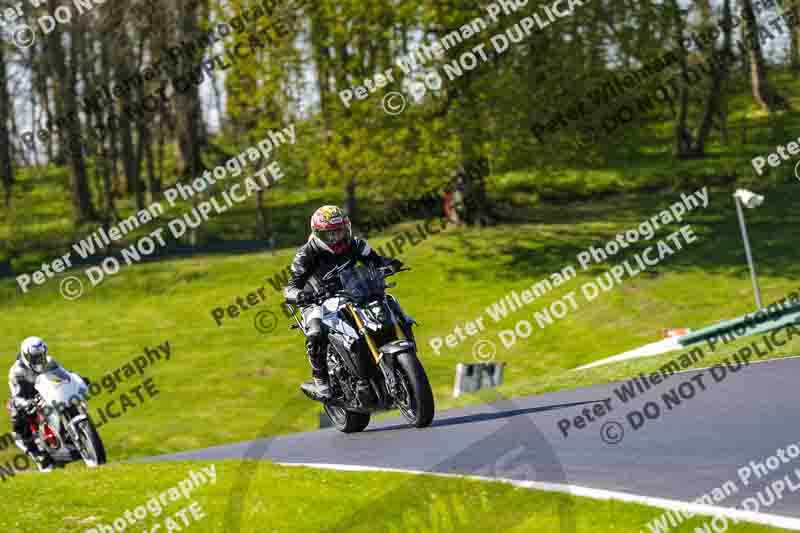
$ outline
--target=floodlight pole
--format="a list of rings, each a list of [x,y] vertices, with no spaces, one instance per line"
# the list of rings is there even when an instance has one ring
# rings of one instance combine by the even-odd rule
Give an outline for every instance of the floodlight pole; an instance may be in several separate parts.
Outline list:
[[[755,265],[753,259],[748,235],[743,211],[740,198],[736,195],[734,196],[737,209],[738,217],[742,234],[748,263],[750,270],[753,288],[756,300],[758,310],[763,309],[762,301],[756,273]]]

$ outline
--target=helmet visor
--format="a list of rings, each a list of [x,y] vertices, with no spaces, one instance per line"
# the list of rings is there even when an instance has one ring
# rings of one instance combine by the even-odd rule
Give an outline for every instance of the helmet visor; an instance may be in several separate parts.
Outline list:
[[[347,230],[344,226],[339,228],[331,229],[318,229],[313,231],[316,237],[329,246],[334,245],[344,240],[347,234]]]
[[[46,356],[43,351],[39,353],[30,353],[28,356],[28,360],[31,367],[34,371],[39,372],[43,372],[45,368],[46,364]]]

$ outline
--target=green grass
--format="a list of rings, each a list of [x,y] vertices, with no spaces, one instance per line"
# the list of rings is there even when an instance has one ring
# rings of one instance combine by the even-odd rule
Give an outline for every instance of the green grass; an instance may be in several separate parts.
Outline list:
[[[397,277],[396,293],[407,312],[421,324],[416,333],[439,409],[495,399],[602,383],[659,368],[676,353],[575,372],[573,368],[659,339],[663,327],[698,327],[753,311],[751,288],[731,196],[735,186],[750,184],[768,196],[766,206],[746,213],[765,302],[775,300],[800,287],[792,227],[800,221],[793,202],[800,187],[789,164],[756,183],[748,160],[787,141],[800,126],[796,116],[785,115],[782,133],[747,105],[733,102],[732,133],[737,136],[746,120],[748,140],[728,147],[711,144],[712,158],[677,163],[668,156],[669,127],[655,123],[637,138],[636,149],[622,141],[602,165],[564,169],[553,175],[527,169],[493,176],[488,185],[505,222],[490,228],[451,228],[403,251],[401,258],[415,270]],[[112,462],[316,428],[319,406],[303,397],[296,386],[310,375],[301,339],[278,310],[279,296],[264,279],[284,270],[305,235],[308,216],[319,203],[342,203],[342,191],[305,189],[302,176],[292,174],[265,195],[278,235],[277,250],[259,253],[197,256],[130,266],[71,303],[59,296],[59,278],[22,296],[11,278],[0,279],[0,353],[15,354],[20,340],[29,335],[45,336],[54,356],[70,368],[96,379],[139,356],[144,348],[170,341],[173,358],[145,370],[160,393],[100,428]],[[487,331],[437,355],[430,348],[429,341],[485,314],[484,309],[513,290],[519,291],[576,261],[576,254],[590,246],[599,246],[674,202],[679,194],[713,183],[710,208],[694,212],[687,220],[701,239],[662,264],[624,283],[543,330],[534,327],[533,334],[505,351],[496,335],[536,312],[644,248],[636,247],[588,271],[497,324],[486,318]],[[63,169],[49,168],[22,173],[11,210],[0,210],[0,272],[4,257],[13,252],[12,268],[18,273],[33,270],[41,261],[60,255],[95,228],[71,225]],[[111,517],[139,499],[145,477],[166,486],[183,476],[185,465],[119,466],[92,472],[70,465],[68,481],[53,473],[51,486],[30,475],[6,483],[9,491],[46,488],[59,517],[76,515],[70,508]],[[338,517],[402,476],[336,474],[265,467],[259,473],[264,492],[284,503],[252,518],[250,525],[268,521],[285,530],[302,516],[316,524],[317,515],[306,512],[312,485],[335,489],[313,491],[314,497],[332,501],[344,486],[352,488],[332,511]],[[472,350],[476,340],[493,340],[498,347],[497,360],[507,363],[504,385],[493,391],[451,399],[455,364],[474,361]],[[256,238],[254,200],[202,226],[201,243]],[[635,532],[643,524],[642,511],[611,503],[591,503],[594,512],[579,519]],[[217,328],[210,313],[265,285],[268,301]],[[492,501],[498,491],[509,491],[507,509],[554,509],[555,497],[475,484]],[[252,322],[259,310],[272,310],[279,318],[279,329],[266,335],[257,332]],[[105,393],[91,400],[93,411],[142,382],[134,377],[113,393]],[[545,516],[532,521],[520,517],[519,531],[553,530]],[[126,497],[102,502],[92,484],[111,490],[118,482]],[[412,221],[369,240],[377,248],[403,230],[415,231]],[[443,493],[467,489],[458,481],[424,479]],[[723,360],[746,340],[707,356],[702,367]],[[772,356],[794,355],[798,346],[795,340]],[[134,213],[131,201],[118,201],[122,216]],[[428,520],[428,511],[411,511],[407,520]],[[166,214],[165,220],[191,208],[184,202]],[[383,204],[367,202],[366,214],[381,213]],[[780,75],[778,86],[792,89],[797,82]],[[14,507],[11,520],[34,520]],[[2,450],[0,464],[14,456],[13,450]],[[480,510],[475,520],[490,520],[490,513]],[[513,498],[534,498],[530,507]],[[659,230],[658,239],[679,227]],[[27,521],[8,525],[26,530]],[[277,479],[286,492],[272,489]]]
[[[637,532],[663,511],[634,504],[597,500],[516,488],[503,484],[431,476],[387,473],[349,473],[293,467],[282,467],[266,463],[221,461],[213,464],[216,482],[206,481],[191,492],[188,498],[169,500],[159,516],[157,504],[149,504],[156,511],[129,528],[138,532],[160,523],[165,531],[170,517],[183,529],[185,524],[173,514],[195,501],[204,517],[195,519],[187,513],[191,532],[235,532],[236,517],[242,532],[346,531],[350,532],[429,533],[481,532],[485,531],[524,532],[581,531]],[[114,465],[95,470],[82,469],[48,474],[45,483],[39,476],[25,475],[3,486],[5,496],[0,503],[0,530],[9,533],[28,533],[32,531],[84,531],[98,524],[108,524],[134,510],[190,477],[189,471],[211,470],[212,463],[171,463],[161,464]],[[765,532],[779,529],[740,523],[727,529],[733,532]],[[695,517],[670,531],[688,533],[703,525],[705,518]],[[30,494],[37,494],[38,501],[47,502],[46,512],[38,505],[19,505],[30,500]]]
[[[575,261],[576,253],[591,245],[597,246],[673,202],[675,195],[628,195],[541,212],[541,222],[484,229],[451,228],[403,251],[402,258],[415,270],[400,275],[395,293],[405,308],[421,324],[416,333],[439,408],[484,400],[480,394],[454,400],[450,397],[455,364],[473,361],[472,346],[477,339],[493,340],[498,346],[497,360],[507,362],[506,383],[497,392],[504,395],[531,394],[604,382],[663,365],[673,354],[578,372],[572,368],[660,339],[661,328],[701,326],[752,311],[750,285],[728,190],[713,190],[709,209],[695,212],[689,220],[700,240],[637,278],[629,280],[547,328],[536,329],[532,314],[602,273],[609,265],[595,267],[497,324],[486,318],[486,331],[436,355],[429,346],[431,339],[452,333],[454,327],[483,315],[485,308],[514,289],[518,291]],[[282,270],[291,260],[293,248],[269,253],[198,257],[128,266],[74,302],[62,300],[57,279],[20,296],[13,280],[0,281],[0,329],[9,333],[0,340],[0,351],[13,355],[21,338],[35,334],[46,338],[55,357],[71,368],[96,379],[140,355],[144,348],[170,341],[173,360],[160,362],[145,371],[160,393],[101,428],[111,459],[138,457],[314,428],[318,406],[303,397],[296,386],[310,375],[300,334],[290,330],[278,307],[279,297],[263,279]],[[791,202],[793,186],[768,193],[769,208],[748,212],[765,301],[777,299],[798,288],[792,234],[783,230],[798,221]],[[267,302],[217,326],[210,312],[262,286],[266,286]],[[534,322],[533,334],[505,351],[496,337],[500,330],[512,328],[520,318]],[[252,325],[257,311],[274,310],[280,321],[277,331],[263,336]],[[105,393],[91,400],[94,408],[116,399],[141,381],[134,377],[113,394]],[[798,343],[791,342],[774,356],[794,354]],[[630,256],[630,250],[611,261],[615,264]],[[386,242],[386,237],[369,240],[376,247]],[[248,421],[230,425],[219,420]],[[659,231],[661,239],[674,228]],[[721,359],[731,347],[713,356]]]
[[[436,356],[428,346],[431,338],[452,333],[453,327],[481,316],[485,308],[514,288],[518,291],[575,261],[576,253],[591,245],[597,246],[675,201],[675,194],[630,194],[559,207],[542,208],[534,222],[483,229],[451,228],[403,251],[402,259],[415,269],[398,277],[395,293],[408,312],[420,322],[417,334],[439,409],[494,399],[601,383],[661,367],[675,353],[572,373],[575,367],[658,339],[664,327],[698,327],[753,310],[752,296],[729,190],[713,189],[710,206],[687,219],[701,239],[646,274],[628,281],[576,312],[504,350],[497,341],[497,333],[539,309],[600,274],[609,264],[586,272],[498,324],[487,320],[488,331]],[[315,428],[319,407],[302,396],[296,386],[310,374],[300,335],[287,329],[288,323],[277,308],[279,298],[264,278],[282,270],[292,258],[293,248],[269,253],[195,257],[126,267],[74,303],[60,298],[57,279],[20,296],[13,280],[0,281],[0,330],[9,333],[0,340],[0,352],[13,355],[21,338],[34,334],[46,337],[54,355],[67,366],[96,379],[141,354],[144,347],[170,341],[173,357],[146,370],[160,394],[100,428],[111,461],[178,451]],[[144,499],[143,480],[159,479],[154,486],[167,487],[186,471],[178,466],[117,466],[92,472],[71,464],[67,479],[57,472],[43,485],[38,476],[20,475],[4,484],[7,491],[28,490],[30,482],[45,488],[58,527],[75,527],[64,517],[113,516]],[[360,508],[389,483],[381,476],[287,471],[267,466],[259,479],[267,493],[280,482],[280,494],[262,500],[286,502],[254,513],[244,524],[275,523],[275,530],[290,530],[302,516],[315,524],[300,497],[316,486],[315,502],[341,498],[330,512],[344,520],[351,509]],[[799,288],[791,228],[798,216],[793,208],[794,185],[768,191],[769,208],[748,212],[765,301],[771,301]],[[451,399],[455,363],[472,361],[472,342],[477,339],[493,339],[500,348],[496,359],[507,363],[505,384],[500,389]],[[520,510],[508,529],[523,531],[553,531],[556,525],[544,510],[556,508],[559,496],[520,492],[504,487],[475,485],[475,492],[485,495],[494,510],[498,490],[509,503],[496,508]],[[636,531],[657,511],[614,503],[588,502],[576,506],[582,520],[607,530]],[[265,285],[268,301],[217,328],[209,312],[214,309]],[[420,529],[437,521],[425,507],[392,518],[399,530]],[[262,336],[252,327],[256,311],[272,309],[281,319],[278,330]],[[460,481],[425,480],[453,498],[468,498]],[[211,518],[201,526],[214,531],[227,495],[208,503]],[[42,517],[16,512],[4,515],[12,531]],[[91,401],[95,409],[142,381],[134,377],[113,394],[104,393]],[[484,525],[493,515],[472,503],[463,506],[476,515],[467,522]],[[734,345],[702,361],[703,367],[733,352]],[[796,354],[797,339],[773,356]],[[409,224],[392,230],[387,237],[369,240],[376,247]],[[0,451],[0,463],[10,459],[15,451]],[[630,250],[611,261],[620,262],[634,251]],[[659,231],[660,239],[678,226]],[[100,496],[113,492],[112,502]],[[759,529],[742,525],[741,532]],[[99,488],[81,490],[82,484]]]

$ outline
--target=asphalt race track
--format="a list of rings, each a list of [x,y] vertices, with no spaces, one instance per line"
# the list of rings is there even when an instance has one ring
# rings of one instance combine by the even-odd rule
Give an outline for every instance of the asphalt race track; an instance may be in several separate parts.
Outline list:
[[[322,463],[470,474],[526,480],[556,482],[690,502],[731,480],[739,490],[718,505],[730,508],[784,476],[800,488],[800,458],[789,458],[773,471],[765,465],[761,480],[755,472],[746,485],[736,472],[751,461],[763,463],[778,450],[800,441],[800,411],[797,407],[800,357],[750,365],[715,382],[707,369],[682,372],[625,404],[614,392],[621,382],[522,398],[438,413],[433,426],[422,431],[406,427],[399,417],[373,424],[363,434],[345,435],[331,429],[160,456],[144,461],[189,460],[215,460],[248,457],[291,463]],[[610,397],[610,412],[579,429],[571,428],[566,439],[558,427],[559,420],[581,416],[582,410]],[[785,491],[782,498],[769,507],[761,506],[760,512],[800,517],[800,492]],[[661,406],[661,416],[648,420],[636,431],[625,417],[648,401]],[[667,410],[661,395],[681,386],[681,404]]]

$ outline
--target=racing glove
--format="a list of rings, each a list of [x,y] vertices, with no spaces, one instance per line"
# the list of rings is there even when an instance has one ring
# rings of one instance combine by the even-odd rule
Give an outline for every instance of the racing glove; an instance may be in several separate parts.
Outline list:
[[[31,399],[29,400],[25,400],[24,403],[20,401],[20,408],[26,415],[31,416],[35,414],[37,410],[37,403],[36,399]]]
[[[296,294],[295,300],[295,304],[300,306],[309,304],[314,301],[314,294],[310,292],[306,291],[301,291]]]
[[[393,258],[394,259],[385,259],[386,263],[385,262],[385,266],[390,267],[393,273],[397,273],[404,265],[405,264],[401,261]]]

